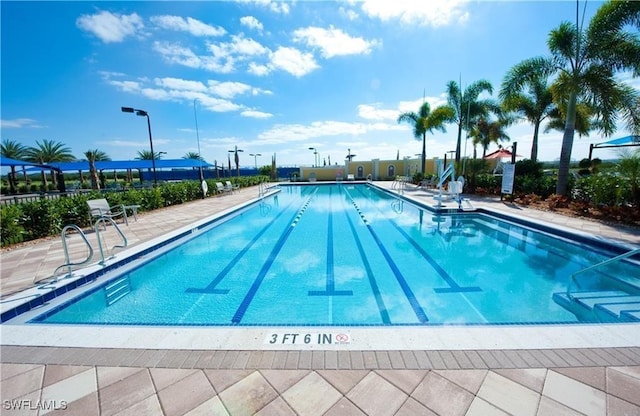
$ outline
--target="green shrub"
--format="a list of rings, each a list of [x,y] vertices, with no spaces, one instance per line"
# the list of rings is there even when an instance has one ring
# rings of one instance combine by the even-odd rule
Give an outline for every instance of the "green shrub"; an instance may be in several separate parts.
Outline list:
[[[23,241],[26,233],[24,228],[21,224],[23,215],[22,210],[20,205],[8,205],[0,207],[0,237],[1,245],[4,246],[19,243]]]
[[[526,159],[516,162],[515,171],[515,176],[530,176],[538,178],[543,176],[543,164],[539,162],[528,159]]]

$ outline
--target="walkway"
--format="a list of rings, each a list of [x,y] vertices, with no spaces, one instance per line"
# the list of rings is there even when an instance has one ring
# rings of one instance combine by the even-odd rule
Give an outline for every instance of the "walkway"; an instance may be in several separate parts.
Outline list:
[[[157,415],[261,414],[266,415],[493,415],[513,414],[534,415],[640,415],[640,338],[635,345],[607,348],[448,350],[303,350],[166,349],[110,348],[70,348],[29,345],[2,345],[0,359],[2,414]],[[124,229],[131,246],[138,245],[257,196],[257,189],[250,188],[225,196],[203,200],[143,214]],[[60,238],[38,241],[21,248],[2,251],[1,296],[32,285],[33,278],[47,277],[64,260]],[[638,230],[613,227],[509,205],[493,200],[474,200],[473,204],[539,220],[620,242],[626,245],[640,244]],[[429,193],[414,191],[413,197],[431,202]],[[2,325],[1,332],[21,330],[19,326]]]

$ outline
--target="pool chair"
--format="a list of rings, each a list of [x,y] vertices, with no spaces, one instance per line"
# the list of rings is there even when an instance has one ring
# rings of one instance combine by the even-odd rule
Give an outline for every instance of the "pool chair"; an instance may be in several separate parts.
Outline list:
[[[222,184],[222,182],[216,182],[216,193],[219,194],[231,193],[231,190],[226,188],[225,185]]]
[[[425,189],[435,188],[436,184],[436,180],[437,178],[435,176],[428,179],[424,179],[418,183],[418,188]]]
[[[230,181],[226,181],[225,184],[225,189],[229,192],[233,193],[233,191],[239,189],[239,185],[233,185]]]
[[[115,220],[116,218],[121,217],[123,218],[123,222],[128,226],[128,221],[125,206],[123,205],[119,205],[112,207],[110,207],[106,199],[102,198],[102,199],[87,200],[87,204],[89,208],[89,212],[91,219],[91,223],[94,219],[101,218],[107,218]]]

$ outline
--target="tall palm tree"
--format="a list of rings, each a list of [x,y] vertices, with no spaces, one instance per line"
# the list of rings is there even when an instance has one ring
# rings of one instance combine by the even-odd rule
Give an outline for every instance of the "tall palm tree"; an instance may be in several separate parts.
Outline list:
[[[471,130],[470,135],[473,139],[474,147],[474,160],[476,157],[475,145],[481,145],[483,149],[483,153],[482,157],[485,158],[487,150],[492,143],[497,143],[510,140],[510,138],[506,133],[505,128],[508,122],[504,120],[489,121],[485,119],[479,119]]]
[[[5,157],[20,160],[25,157],[25,153],[26,147],[19,143],[15,141],[7,139],[3,139],[0,148],[0,154]],[[11,193],[17,193],[17,187],[16,170],[14,165],[11,165],[11,172],[9,176],[9,180],[10,188]],[[26,171],[25,174],[26,177]]]
[[[462,130],[467,130],[473,127],[470,125],[482,118],[488,118],[491,112],[497,115],[503,114],[500,108],[492,99],[479,99],[480,94],[484,92],[493,93],[493,88],[490,82],[486,80],[478,80],[466,87],[463,93],[457,81],[449,81],[446,89],[448,106],[453,110],[454,114],[453,122],[458,125],[458,130],[455,159],[456,163],[460,162],[461,156],[461,146]]]
[[[450,107],[446,106],[441,106],[431,111],[430,106],[426,101],[420,107],[417,113],[411,112],[401,113],[397,119],[398,123],[406,122],[412,125],[414,137],[419,140],[422,139],[421,171],[423,174],[425,170],[426,148],[426,132],[433,132],[434,129],[442,132],[446,132],[445,125],[447,123],[453,121],[454,113]]]
[[[503,108],[507,111],[514,112],[534,125],[534,128],[530,160],[537,161],[538,154],[538,144],[540,124],[551,115],[553,111],[557,110],[550,83],[550,72],[539,59],[531,59],[522,62],[510,69],[504,77],[499,95],[502,101]]]
[[[25,155],[28,161],[40,164],[46,164],[52,162],[65,162],[74,161],[75,159],[69,147],[60,142],[45,139],[42,142],[36,141],[36,146],[32,147],[28,147],[25,151]],[[47,181],[45,172],[44,170],[41,171],[43,187],[47,191]],[[51,173],[52,183],[56,185],[55,173],[52,169]]]
[[[96,167],[95,162],[100,161],[110,161],[111,159],[106,153],[97,149],[88,150],[83,154],[89,163],[90,176],[91,180],[91,185],[92,189],[99,189],[100,180],[97,171]]]
[[[616,129],[616,120],[621,116],[630,132],[640,132],[640,92],[614,78],[618,71],[632,71],[636,75],[640,75],[640,40],[636,34],[628,30],[628,26],[640,27],[640,1],[609,1],[601,6],[591,20],[586,31],[578,22],[579,9],[576,3],[576,25],[565,21],[550,33],[548,41],[551,57],[546,59],[547,65],[558,73],[558,77],[553,86],[555,96],[568,96],[565,125],[561,150],[556,193],[566,196],[568,190],[569,168],[575,131],[577,107],[578,101],[588,102],[592,108],[596,126],[603,135],[610,136]]]

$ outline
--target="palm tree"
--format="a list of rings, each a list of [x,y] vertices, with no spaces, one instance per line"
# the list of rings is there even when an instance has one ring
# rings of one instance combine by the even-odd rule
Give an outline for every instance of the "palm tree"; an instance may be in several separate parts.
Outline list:
[[[549,81],[550,74],[545,65],[538,59],[531,59],[522,62],[509,70],[505,76],[501,86],[500,95],[503,107],[507,111],[515,112],[534,125],[534,129],[530,160],[537,161],[538,155],[538,136],[541,123],[547,118],[551,116],[553,111],[557,110]]]
[[[165,152],[154,152],[152,155],[152,152],[148,150],[141,150],[137,152],[137,156],[133,159],[140,160],[150,160],[154,159],[156,160],[160,160]]]
[[[471,128],[470,124],[481,118],[488,118],[490,113],[501,115],[502,112],[499,106],[491,99],[478,99],[479,95],[485,91],[492,95],[493,88],[490,82],[486,80],[479,80],[469,85],[463,92],[457,82],[451,80],[447,85],[447,99],[448,105],[454,113],[453,121],[457,124],[458,130],[455,159],[456,163],[460,162],[461,154],[461,146],[462,130],[467,130]]]
[[[0,147],[0,154],[5,157],[20,160],[25,157],[25,153],[26,147],[19,143],[15,141],[6,139],[7,140],[2,140]],[[14,195],[17,191],[17,183],[15,166],[11,164],[11,172],[9,176],[10,191]],[[26,177],[26,171],[25,174]]]
[[[616,129],[616,119],[621,116],[630,131],[640,133],[640,95],[638,91],[616,79],[615,74],[620,71],[632,71],[636,75],[640,74],[640,40],[636,34],[626,29],[629,24],[640,28],[640,1],[610,1],[600,6],[585,31],[578,23],[578,3],[576,7],[576,25],[564,21],[549,34],[548,45],[552,56],[546,59],[547,65],[558,73],[558,77],[553,87],[555,96],[568,96],[565,125],[561,150],[556,194],[566,195],[568,190],[569,168],[576,124],[577,102],[588,102],[593,110],[594,124],[603,135],[611,136]]]
[[[416,139],[422,139],[421,171],[423,174],[425,170],[426,148],[426,133],[431,132],[435,129],[442,132],[446,132],[444,125],[449,122],[453,121],[454,113],[450,107],[446,106],[441,106],[431,111],[430,106],[426,101],[420,107],[417,113],[411,112],[401,113],[397,119],[398,123],[407,122],[413,126],[413,134]]]
[[[616,166],[616,171],[623,177],[628,180],[631,194],[631,198],[636,208],[640,206],[640,150],[633,152],[627,150],[620,152],[620,159]]]
[[[181,158],[185,159],[189,159],[194,160],[204,161],[204,159],[199,153],[195,152],[188,152]]]
[[[497,144],[502,141],[507,141],[511,139],[504,130],[508,122],[503,120],[489,121],[485,119],[479,119],[471,130],[470,135],[473,139],[474,147],[474,160],[476,157],[476,153],[475,146],[479,144],[483,149],[483,158],[485,158],[488,147],[493,143]]]
[[[45,139],[42,142],[36,141],[36,146],[25,149],[25,155],[28,161],[40,164],[46,164],[52,162],[65,162],[74,161],[75,159],[69,147],[60,142]],[[43,189],[47,191],[47,181],[45,171],[41,170]],[[55,186],[56,183],[55,174],[53,170],[51,172],[52,182]]]
[[[112,160],[106,153],[97,149],[87,150],[84,155],[89,163],[90,176],[91,180],[91,185],[92,189],[99,189],[100,180],[97,171],[95,163],[97,161],[107,161]]]

